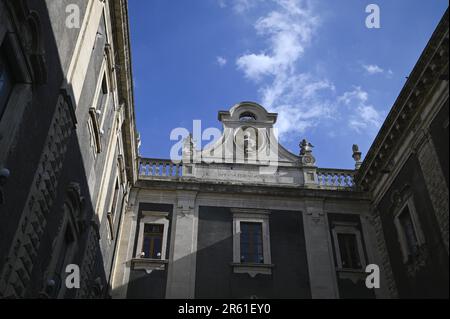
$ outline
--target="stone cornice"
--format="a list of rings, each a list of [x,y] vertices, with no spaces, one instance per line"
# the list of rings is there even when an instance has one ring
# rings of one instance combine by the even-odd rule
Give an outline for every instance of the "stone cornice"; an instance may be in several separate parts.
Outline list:
[[[140,179],[135,183],[135,188],[141,188],[147,190],[162,190],[175,191],[179,190],[211,193],[248,194],[266,196],[274,196],[304,198],[342,199],[347,200],[366,201],[370,199],[367,192],[351,190],[337,190],[315,189],[304,188],[285,186],[277,186],[257,185],[221,183],[200,181],[188,181],[180,179],[166,180],[144,180]]]
[[[136,136],[134,102],[131,51],[129,22],[128,17],[128,0],[111,0],[109,3],[113,30],[116,59],[115,71],[117,72],[118,90],[120,104],[125,107],[125,115],[124,124],[122,130],[124,137],[124,147],[126,170],[129,180],[132,184],[137,178],[137,164],[136,159],[138,154]]]
[[[360,168],[355,176],[355,181],[364,190],[372,190],[373,186],[380,177],[388,168],[390,160],[401,142],[405,134],[414,124],[420,116],[421,111],[423,107],[434,87],[442,81],[448,81],[448,8],[412,71],[382,126]]]

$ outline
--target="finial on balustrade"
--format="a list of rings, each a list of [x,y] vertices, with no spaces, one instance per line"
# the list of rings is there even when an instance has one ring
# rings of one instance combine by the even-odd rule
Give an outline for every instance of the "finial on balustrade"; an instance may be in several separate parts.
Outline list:
[[[186,137],[183,141],[183,147],[182,151],[183,155],[183,161],[189,160],[190,163],[193,159],[194,152],[195,148],[195,141],[193,138],[192,134],[190,133],[188,137]]]
[[[303,165],[308,166],[314,166],[316,160],[312,154],[312,149],[314,146],[305,139],[304,139],[299,143],[300,149],[300,160]]]
[[[359,146],[357,144],[353,144],[352,148],[353,152],[353,154],[352,156],[355,161],[355,168],[356,170],[359,169],[362,163],[361,158],[361,152],[359,150]]]

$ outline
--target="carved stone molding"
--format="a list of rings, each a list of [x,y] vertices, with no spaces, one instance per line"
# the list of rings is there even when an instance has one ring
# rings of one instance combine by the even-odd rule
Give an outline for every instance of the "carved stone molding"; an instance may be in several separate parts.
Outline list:
[[[149,274],[156,270],[157,271],[165,270],[168,263],[168,260],[157,259],[135,258],[131,260],[131,268],[134,270],[143,270],[148,274]]]
[[[272,268],[274,268],[274,264],[263,264],[243,263],[232,263],[231,265],[233,268],[233,272],[243,274],[241,273],[247,274],[252,278],[259,274],[264,275],[271,275],[272,273]]]
[[[325,214],[323,211],[311,210],[307,210],[309,211],[305,214],[310,218],[310,221],[312,221],[312,225],[324,225],[325,223],[325,217],[324,219]]]
[[[64,97],[60,95],[44,146],[37,170],[34,177],[30,192],[15,235],[5,264],[0,274],[0,296],[11,297],[24,297],[30,282],[35,259],[38,253],[41,241],[47,221],[47,216],[52,209],[57,191],[59,176],[66,153],[68,140],[73,131],[73,125],[68,104]]]
[[[6,3],[9,12],[15,25],[17,31],[17,35],[24,49],[24,52],[22,52],[27,60],[30,67],[29,70],[31,74],[34,84],[45,84],[47,81],[48,69],[45,57],[45,49],[43,46],[44,41],[43,40],[44,35],[42,31],[40,15],[35,11],[29,9],[27,1],[21,0],[7,0]]]
[[[429,253],[426,245],[421,245],[418,249],[418,251],[408,264],[406,265],[407,271],[407,275],[412,278],[415,278],[420,270],[426,266],[428,258],[429,258]]]

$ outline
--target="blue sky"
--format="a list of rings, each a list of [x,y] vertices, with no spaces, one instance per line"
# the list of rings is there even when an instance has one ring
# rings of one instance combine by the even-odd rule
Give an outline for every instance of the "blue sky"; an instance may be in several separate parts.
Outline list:
[[[448,5],[447,0],[395,0],[371,1],[349,0],[343,1],[321,0],[129,0],[137,127],[142,141],[140,150],[143,157],[168,158],[175,141],[170,140],[170,132],[178,126],[192,131],[193,120],[201,120],[203,129],[213,127],[222,128],[216,117],[219,110],[227,110],[240,101],[254,101],[279,114],[277,126],[281,144],[295,154],[299,152],[298,142],[305,137],[315,146],[314,153],[319,167],[353,168],[351,145],[357,143],[365,155],[385,118],[432,33]],[[381,28],[369,29],[365,26],[366,6],[371,3],[379,5]]]

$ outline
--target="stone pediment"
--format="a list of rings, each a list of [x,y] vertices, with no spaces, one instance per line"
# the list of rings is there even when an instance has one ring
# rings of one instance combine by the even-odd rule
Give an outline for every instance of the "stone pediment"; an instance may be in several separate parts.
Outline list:
[[[204,163],[239,164],[268,165],[268,162],[277,162],[283,166],[298,166],[300,162],[300,158],[290,152],[281,145],[276,137],[276,132],[273,126],[276,122],[277,118],[277,114],[267,112],[261,105],[251,102],[242,102],[234,106],[228,111],[220,111],[218,117],[219,121],[223,124],[222,136],[212,145],[207,146],[202,151],[194,152],[197,159]]]
[[[242,102],[234,106],[228,111],[220,111],[218,117],[223,126],[222,132],[215,132],[216,139],[201,150],[196,150],[195,142],[191,135],[183,141],[182,161],[177,161],[154,159],[140,159],[140,178],[158,180],[186,181],[196,183],[200,182],[231,185],[246,184],[258,185],[337,189],[353,187],[352,178],[354,171],[350,170],[320,169],[315,166],[316,161],[312,153],[313,145],[306,140],[302,140],[299,145],[299,155],[292,154],[278,142],[274,125],[277,119],[277,114],[268,112],[260,105],[252,102]],[[354,148],[354,156],[358,154],[358,150]]]

